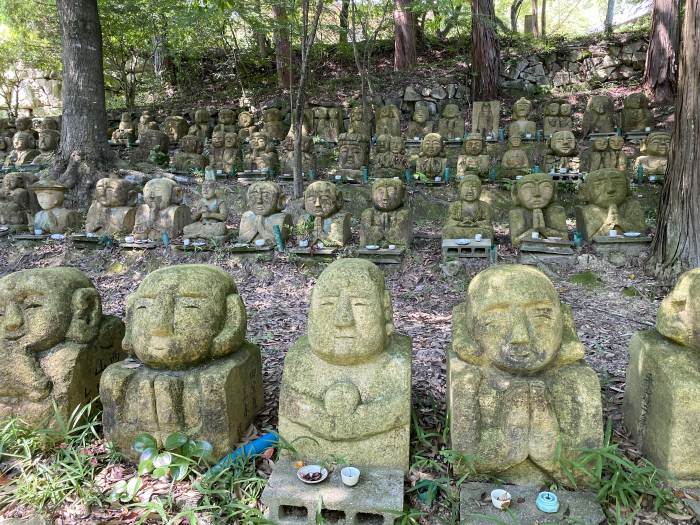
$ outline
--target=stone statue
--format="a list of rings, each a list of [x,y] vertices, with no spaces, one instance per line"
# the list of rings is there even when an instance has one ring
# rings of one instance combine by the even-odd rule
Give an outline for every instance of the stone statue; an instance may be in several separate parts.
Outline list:
[[[163,234],[167,234],[170,240],[180,236],[185,225],[190,224],[192,221],[189,207],[182,204],[184,192],[183,188],[177,185],[173,180],[165,178],[157,178],[149,181],[144,185],[143,196],[144,203],[137,207],[133,232],[134,239],[141,240],[161,241]]]
[[[373,207],[364,210],[361,215],[360,228],[360,246],[375,245],[385,246],[391,244],[402,246],[409,248],[412,242],[413,232],[412,214],[410,208],[404,205],[406,189],[402,180],[393,178],[377,179],[372,186],[372,197]]]
[[[60,131],[60,125],[59,127],[58,117],[50,117],[48,116],[43,118],[41,122],[39,131],[46,130]]]
[[[501,161],[502,168],[501,173],[504,177],[514,178],[520,175],[526,174],[530,172],[530,164],[528,156],[526,152],[522,147],[522,140],[519,134],[509,135],[506,150]]]
[[[608,138],[608,151],[606,152],[604,164],[606,168],[610,168],[622,171],[627,171],[628,158],[623,149],[624,143],[624,137],[617,135]]]
[[[31,187],[36,196],[39,206],[42,209],[36,213],[33,220],[33,229],[40,229],[45,234],[63,234],[70,230],[77,230],[80,226],[82,222],[82,216],[77,212],[63,207],[67,187],[49,176],[40,180]]]
[[[193,170],[204,170],[207,160],[202,154],[202,144],[197,135],[189,134],[180,139],[179,144],[179,148],[173,159],[173,166],[177,172],[189,172]]]
[[[88,211],[84,230],[88,233],[111,236],[128,234],[134,229],[136,210],[135,205],[136,193],[129,182],[123,179],[109,177],[97,180],[94,199]]]
[[[123,112],[120,121],[118,128],[112,134],[111,140],[115,144],[126,145],[134,141],[136,137],[136,133],[134,129],[134,123],[129,112]]]
[[[349,242],[351,237],[350,226],[351,214],[342,210],[343,196],[341,191],[337,189],[336,185],[326,181],[316,181],[309,185],[304,193],[304,203],[305,213],[299,220],[296,227],[298,237],[308,237],[310,246],[319,242],[327,246],[343,246]]]
[[[474,239],[475,235],[480,234],[486,239],[493,239],[494,231],[492,223],[492,210],[490,205],[480,199],[482,189],[481,182],[478,176],[474,174],[467,174],[459,185],[459,199],[449,205],[445,224],[442,233],[443,239],[458,239],[463,238]]]
[[[547,141],[548,150],[545,159],[545,165],[548,172],[554,171],[557,172],[564,168],[567,171],[578,171],[580,164],[576,139],[571,131],[556,131]]]
[[[282,144],[284,156],[281,162],[281,172],[284,174],[293,174],[294,170],[294,134],[291,129]],[[302,172],[306,172],[310,169],[316,170],[316,159],[314,153],[314,148],[313,139],[308,134],[302,133]]]
[[[627,176],[625,172],[612,169],[602,169],[588,173],[580,189],[582,198],[587,204],[575,207],[577,229],[582,232],[585,240],[590,240],[596,236],[608,236],[611,230],[616,230],[620,234],[627,232],[643,232],[647,230],[644,216],[644,212],[640,203],[631,193]]]
[[[563,207],[556,202],[556,183],[547,173],[531,173],[516,181],[512,188],[512,198],[515,206],[509,213],[510,233],[513,246],[519,247],[523,240],[528,240],[532,238],[532,233],[537,232],[540,238],[558,237],[565,239],[569,237],[566,222],[566,213]]]
[[[22,166],[31,164],[34,159],[40,155],[40,151],[35,148],[35,141],[32,133],[28,131],[19,131],[14,134],[12,141],[13,147],[14,148],[5,158],[4,166]]]
[[[438,123],[438,132],[444,140],[449,140],[464,137],[464,122],[458,105],[450,103],[445,105],[441,113]]]
[[[642,151],[646,154],[636,158],[634,162],[633,171],[635,174],[639,166],[643,167],[645,175],[649,175],[664,176],[666,172],[671,138],[670,134],[665,132],[651,132],[642,143]]]
[[[0,160],[4,160],[7,155],[11,152],[12,148],[12,142],[11,133],[8,126],[8,118],[0,118]]]
[[[139,134],[139,147],[133,150],[130,158],[132,163],[144,162],[148,160],[152,150],[156,149],[166,156],[163,163],[167,166],[168,161],[167,157],[170,145],[170,140],[168,135],[164,132],[160,130],[155,122],[149,122],[145,127],[140,129]]]
[[[12,172],[6,174],[2,180],[2,185],[0,188],[0,225],[8,227],[15,231],[26,229],[30,213],[30,194],[26,187],[25,177],[20,173]]]
[[[328,113],[328,108],[321,106],[319,106],[312,109],[313,117],[313,132],[319,137],[324,140],[330,140],[327,138],[330,134],[331,124]]]
[[[368,166],[369,139],[364,135],[348,132],[341,134],[338,140],[339,155],[338,160],[338,167],[336,174],[359,180],[362,166]]]
[[[257,127],[254,125],[254,121],[253,117],[251,113],[247,111],[241,111],[238,116],[238,125],[239,129],[238,133],[240,141],[244,141],[245,139],[249,139],[252,134],[257,131]]]
[[[472,120],[472,132],[476,132],[480,133],[485,137],[490,136],[495,139],[498,135],[500,108],[500,101],[495,100],[493,101],[477,101],[473,103]]]
[[[436,133],[429,133],[422,140],[418,159],[416,162],[416,171],[425,175],[430,178],[439,176],[443,176],[445,167],[447,166],[447,159],[444,153],[441,134]]]
[[[621,117],[621,125],[623,132],[638,131],[644,131],[647,127],[651,129],[654,125],[653,116],[648,106],[648,98],[642,93],[632,93],[624,99]]]
[[[150,273],[128,299],[126,307],[126,332],[122,346],[138,361],[125,361],[113,364],[104,371],[100,383],[100,396],[103,406],[103,425],[106,439],[114,443],[117,449],[133,458],[138,455],[131,449],[136,436],[143,431],[153,435],[161,446],[168,435],[180,431],[190,438],[205,440],[213,445],[213,457],[220,457],[235,447],[263,404],[260,350],[245,340],[246,326],[245,307],[232,278],[224,271],[214,266],[182,264],[163,268]]]
[[[40,152],[32,161],[32,164],[39,165],[46,165],[52,163],[60,138],[60,132],[52,129],[41,129],[39,133],[38,147]]]
[[[434,124],[432,120],[430,120],[430,112],[428,107],[424,105],[420,105],[416,104],[411,120],[409,123],[406,133],[406,137],[410,139],[420,138],[421,140],[427,133],[432,133]]]
[[[532,110],[532,102],[524,97],[522,97],[514,103],[513,109],[512,122],[509,127],[508,132],[509,136],[515,136],[524,137],[529,133],[533,139],[536,133],[536,126],[535,122],[528,119]]]
[[[269,170],[275,173],[279,170],[279,159],[275,148],[270,139],[266,133],[258,131],[253,133],[250,137],[250,142],[251,150],[243,156],[244,166],[246,170],[261,171]]]
[[[391,136],[401,136],[400,111],[395,105],[387,105],[377,109],[376,126],[376,135],[378,136],[383,134]]]
[[[572,110],[571,105],[565,102],[555,100],[551,100],[545,107],[544,116],[544,134],[547,138],[557,131],[569,131],[573,130],[573,123],[571,115]]]
[[[189,126],[185,118],[178,114],[174,113],[164,120],[162,130],[168,135],[170,144],[177,146],[181,138],[187,135],[189,130]]]
[[[218,121],[213,131],[220,131],[226,133],[236,133],[235,114],[233,110],[224,108],[218,112]]]
[[[270,181],[260,181],[252,184],[248,189],[247,198],[249,210],[243,214],[240,221],[238,242],[245,243],[252,243],[258,239],[264,239],[271,245],[275,245],[276,241],[274,233],[274,226],[279,226],[283,241],[287,240],[293,227],[293,221],[291,215],[282,211],[286,203],[286,197],[277,183]]]
[[[284,123],[281,111],[277,108],[273,107],[266,110],[263,116],[263,129],[264,131],[270,139],[278,140],[282,140],[285,138],[287,131],[287,127]]]
[[[331,142],[337,142],[339,137],[342,132],[343,128],[343,113],[341,108],[337,107],[332,107],[328,109],[328,118],[330,123],[330,127],[326,139]]]
[[[599,136],[594,138],[588,153],[588,171],[591,172],[606,168],[606,162],[609,157],[608,153],[609,149],[608,138]]]
[[[199,109],[195,111],[195,123],[190,127],[189,132],[190,135],[195,135],[203,145],[205,144],[209,136],[210,132],[209,122],[210,116],[209,112],[205,109]]]
[[[155,119],[151,114],[149,110],[144,110],[139,119],[138,128],[138,135],[140,140],[142,133],[149,129],[153,129],[148,124],[155,123]]]
[[[497,265],[481,272],[470,282],[465,301],[454,308],[452,320],[452,347],[448,355],[448,408],[452,449],[475,458],[476,473],[519,485],[538,485],[556,482],[567,486],[572,484],[561,470],[560,457],[574,459],[582,449],[602,446],[603,430],[600,384],[597,375],[584,361],[585,348],[578,339],[570,307],[562,304],[552,283],[540,270],[525,265]],[[459,463],[455,471],[461,474],[468,471],[467,465]]]
[[[408,160],[405,153],[405,144],[403,138],[399,136],[380,135],[377,139],[376,149],[378,150],[375,154],[372,163],[372,176],[376,178],[391,178],[403,176],[403,172],[408,166]]]
[[[0,383],[0,421],[15,417],[35,428],[57,427],[55,408],[65,422],[79,406],[89,403],[97,395],[100,376],[106,366],[122,358],[121,341],[125,327],[118,318],[102,314],[100,295],[90,281],[79,269],[64,267],[51,267],[30,269],[7,274],[0,281],[0,348],[0,369],[3,379]]]
[[[457,162],[457,175],[458,179],[464,178],[468,174],[484,175],[489,172],[490,162],[490,158],[486,151],[486,147],[482,134],[473,132],[468,135],[464,140],[463,149],[463,154],[459,155]]]
[[[372,134],[371,132],[372,128],[371,119],[370,115],[365,115],[361,106],[359,106],[351,109],[349,113],[349,124],[347,133],[350,135],[355,135],[364,137],[364,139],[368,141]]]
[[[590,98],[583,118],[582,127],[583,136],[586,137],[591,133],[610,133],[615,131],[614,108],[612,99],[608,96],[599,95],[595,95]]]
[[[193,239],[204,239],[214,241],[224,241],[227,235],[227,231],[226,222],[228,218],[229,209],[228,205],[223,197],[223,192],[218,191],[216,180],[205,179],[202,185],[201,192],[201,197],[196,203],[193,209],[192,218],[194,222],[187,224],[183,227],[183,237]]]
[[[225,173],[230,173],[233,167],[237,164],[239,157],[239,145],[237,133],[230,131],[225,133],[219,124],[212,133],[211,146],[209,149],[209,166],[215,170],[221,170]]]
[[[308,333],[296,342],[286,355],[280,391],[279,418],[279,434],[295,446],[307,462],[340,456],[353,465],[394,468],[408,471],[409,462],[411,387],[411,341],[409,337],[395,333],[393,325],[391,299],[385,286],[383,273],[372,263],[362,259],[344,258],[334,262],[322,272],[312,292],[309,312]]]

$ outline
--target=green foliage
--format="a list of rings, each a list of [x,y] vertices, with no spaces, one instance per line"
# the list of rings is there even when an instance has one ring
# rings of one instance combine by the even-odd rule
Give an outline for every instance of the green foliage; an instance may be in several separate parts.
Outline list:
[[[603,284],[599,276],[595,272],[588,270],[586,271],[579,272],[571,276],[571,282],[577,284],[590,288],[595,288],[601,286]]]
[[[138,468],[138,475],[149,474],[156,478],[171,477],[174,481],[179,481],[187,477],[193,467],[203,465],[211,456],[213,449],[212,445],[207,441],[189,439],[184,433],[176,432],[167,436],[162,449],[158,449],[156,439],[148,433],[142,433],[137,437],[133,446],[134,450],[140,453]]]

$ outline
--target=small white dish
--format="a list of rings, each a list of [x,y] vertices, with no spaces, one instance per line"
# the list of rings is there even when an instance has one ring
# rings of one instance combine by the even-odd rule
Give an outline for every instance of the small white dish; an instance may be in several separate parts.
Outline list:
[[[465,239],[464,238],[460,239],[456,239],[456,244],[461,245],[467,245],[470,243],[469,239]]]
[[[261,247],[265,245],[266,241],[265,239],[257,239],[255,240],[255,244],[257,247]]]
[[[43,234],[43,230],[41,229],[34,229],[34,235],[36,235],[38,236]]]
[[[389,250],[394,250],[396,249],[396,245],[392,244],[389,244],[388,247]]]
[[[442,178],[439,176],[437,176],[434,178],[435,182],[441,182]]]
[[[613,229],[611,230],[609,230],[609,237],[617,237],[617,231]]]
[[[303,248],[307,248],[309,245],[309,241],[307,240],[300,240],[299,243],[299,247]]]
[[[63,234],[55,233],[57,234],[51,234],[50,237],[53,240],[61,240],[65,239],[65,235]]]
[[[563,174],[567,173],[567,169],[565,168],[560,168],[559,171],[559,173]]]
[[[354,467],[346,467],[341,470],[341,479],[344,485],[350,487],[354,486],[358,483],[360,475],[360,470]]]
[[[342,178],[342,176],[340,175],[335,175],[335,180],[341,180]]]
[[[491,498],[492,504],[496,509],[504,510],[508,508],[512,499],[512,497],[510,493],[502,489],[496,489],[491,492]]]
[[[531,238],[534,239],[539,239],[540,235],[539,232],[535,231],[534,230],[531,234]]]
[[[207,244],[205,243],[207,242],[199,240],[201,241],[197,241],[193,242],[193,246],[203,246]]]
[[[9,227],[7,226],[0,226],[0,231],[5,231],[9,230]]]
[[[309,484],[315,484],[319,483],[323,481],[327,478],[328,474],[327,469],[322,467],[319,465],[306,465],[297,470],[297,475],[298,479],[304,483]],[[316,474],[320,474],[320,476],[313,476]]]
[[[560,240],[563,238],[559,237],[548,237],[549,240]]]
[[[639,232],[625,232],[623,235],[626,237],[637,237],[641,236],[641,233]]]
[[[366,245],[365,248],[369,250],[378,250],[379,248],[379,246],[377,245]]]
[[[124,239],[125,242],[128,243],[134,243],[134,239],[135,240],[133,236],[126,236]]]

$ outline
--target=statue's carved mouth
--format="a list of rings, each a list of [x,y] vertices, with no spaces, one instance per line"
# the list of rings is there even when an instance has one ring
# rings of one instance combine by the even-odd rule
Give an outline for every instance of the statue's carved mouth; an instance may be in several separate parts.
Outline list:
[[[25,335],[25,331],[13,331],[11,332],[5,331],[4,335],[4,339],[7,340],[11,341],[15,341],[21,338]]]

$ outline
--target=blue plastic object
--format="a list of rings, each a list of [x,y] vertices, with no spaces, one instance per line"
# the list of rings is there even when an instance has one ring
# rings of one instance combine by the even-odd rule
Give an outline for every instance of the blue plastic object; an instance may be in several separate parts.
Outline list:
[[[539,510],[545,513],[554,513],[558,512],[559,508],[559,502],[557,496],[553,493],[544,491],[539,493],[536,499],[536,505]]]
[[[410,168],[406,168],[404,171],[404,175],[405,183],[407,184],[411,184],[413,181],[413,177]]]
[[[361,173],[362,181],[365,183],[367,183],[369,178],[367,166],[362,166],[361,169]]]
[[[278,251],[283,252],[285,248],[285,245],[284,241],[282,237],[281,229],[280,225],[274,225],[273,227],[273,231]]]
[[[450,176],[449,171],[449,167],[446,166],[444,169],[443,176],[444,176],[444,180],[446,184],[449,183],[449,178]]]
[[[498,131],[498,141],[501,143],[505,142],[505,131],[503,128],[499,128]]]
[[[277,434],[271,433],[267,433],[238,448],[225,456],[220,460],[214,466],[210,468],[206,475],[207,477],[215,475],[219,473],[234,463],[238,457],[243,456],[250,457],[261,453],[267,449],[276,445],[279,440]]]

